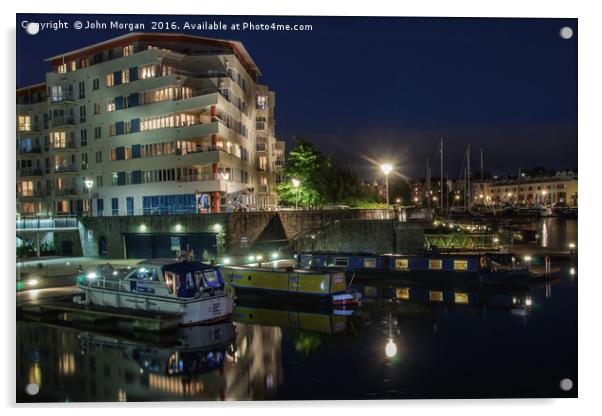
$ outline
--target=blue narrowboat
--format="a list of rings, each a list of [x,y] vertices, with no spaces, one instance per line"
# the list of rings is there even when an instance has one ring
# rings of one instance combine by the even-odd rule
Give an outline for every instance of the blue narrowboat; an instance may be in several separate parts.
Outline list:
[[[448,281],[469,281],[499,283],[510,283],[523,282],[535,279],[535,275],[526,267],[522,265],[511,255],[500,255],[495,253],[473,254],[436,254],[410,255],[362,253],[326,252],[303,252],[296,255],[297,267],[304,269],[344,270],[350,276],[354,275],[359,278],[364,277],[401,277],[405,279]]]

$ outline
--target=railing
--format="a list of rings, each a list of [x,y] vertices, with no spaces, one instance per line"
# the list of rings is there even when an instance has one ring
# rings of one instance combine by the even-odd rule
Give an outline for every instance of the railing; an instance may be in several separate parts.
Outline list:
[[[29,192],[20,194],[19,197],[20,198],[24,199],[29,198],[42,198],[48,195],[47,194],[44,190],[36,190]]]
[[[42,124],[40,123],[30,123],[30,124],[23,126],[18,126],[18,132],[22,134],[26,133],[37,132],[41,131],[42,129]]]
[[[42,169],[36,168],[21,168],[20,171],[20,175],[21,177],[32,176],[41,176],[43,173]]]
[[[266,130],[267,128],[267,122],[256,122],[256,129],[259,130]]]
[[[63,165],[55,166],[55,173],[64,173],[75,172],[79,172],[79,166],[76,164],[71,164],[69,165]]]
[[[184,175],[180,176],[180,177],[177,182],[189,182],[206,181],[210,181],[223,179],[224,178],[220,178],[220,174],[209,173],[209,174]]]
[[[41,147],[37,146],[29,148],[19,148],[19,154],[36,154],[41,153]]]
[[[71,140],[61,143],[54,143],[52,147],[53,150],[72,149],[76,149],[77,147],[76,141],[72,140]]]
[[[75,189],[71,188],[64,188],[62,189],[56,189],[55,192],[55,196],[75,196],[77,195],[77,191]]]
[[[16,230],[26,230],[49,229],[72,228],[78,228],[77,218],[73,217],[66,217],[64,218],[34,219],[17,219],[16,224]]]
[[[67,92],[60,95],[50,97],[50,104],[69,102],[73,102],[74,100],[74,94],[71,92]]]
[[[71,116],[67,116],[63,117],[54,117],[51,121],[52,126],[55,127],[66,125],[74,125],[75,123],[75,118]]]

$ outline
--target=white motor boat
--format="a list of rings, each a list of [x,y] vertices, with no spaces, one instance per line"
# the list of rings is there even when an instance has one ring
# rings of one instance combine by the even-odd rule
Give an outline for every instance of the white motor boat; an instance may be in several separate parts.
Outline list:
[[[219,321],[231,318],[233,307],[233,298],[227,294],[223,277],[219,268],[199,262],[173,259],[149,259],[141,262],[131,269],[115,269],[109,264],[98,266],[96,270],[78,278],[78,287],[84,291],[86,298],[80,302],[93,305],[180,315],[179,325],[186,325]]]

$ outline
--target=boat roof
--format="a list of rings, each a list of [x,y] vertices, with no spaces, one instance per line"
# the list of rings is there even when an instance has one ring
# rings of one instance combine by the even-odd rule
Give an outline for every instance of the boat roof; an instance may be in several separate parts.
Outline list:
[[[163,258],[151,258],[153,259],[148,259],[138,262],[137,265],[159,266],[163,266],[175,263],[182,261],[177,259]]]

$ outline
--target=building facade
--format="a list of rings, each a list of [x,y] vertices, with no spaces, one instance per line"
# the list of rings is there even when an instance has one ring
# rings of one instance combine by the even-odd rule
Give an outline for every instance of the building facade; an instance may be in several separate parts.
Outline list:
[[[499,180],[480,182],[475,182],[473,186],[473,196],[475,204],[515,204],[533,206],[540,205],[561,204],[565,204],[572,207],[578,207],[578,180],[577,175],[571,172],[563,172],[550,177],[528,178],[523,178],[516,180]]]
[[[275,93],[257,82],[260,71],[241,43],[186,35],[133,33],[49,58],[53,70],[46,74],[46,82],[17,89],[17,212],[23,216],[98,215],[138,215],[223,212],[234,210],[274,209],[278,205],[275,188],[284,159],[284,143],[275,138]]]

